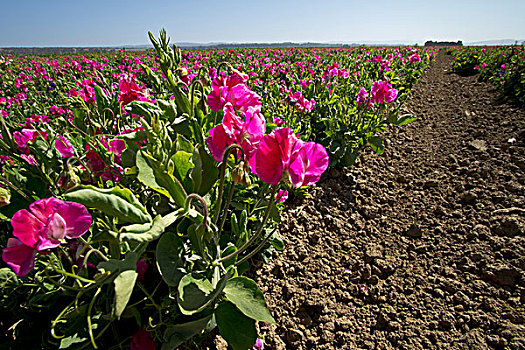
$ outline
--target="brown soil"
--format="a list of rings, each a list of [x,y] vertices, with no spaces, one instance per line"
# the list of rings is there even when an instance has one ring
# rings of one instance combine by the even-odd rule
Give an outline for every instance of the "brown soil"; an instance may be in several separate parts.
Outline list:
[[[276,324],[259,324],[267,349],[525,349],[525,173],[525,111],[501,101],[491,85],[478,82],[476,77],[461,77],[449,72],[450,58],[443,50],[413,90],[404,108],[421,119],[389,135],[390,143],[382,157],[365,150],[354,167],[343,171],[335,169],[303,199],[296,202],[285,212],[281,232],[287,248],[253,275],[266,297]]]

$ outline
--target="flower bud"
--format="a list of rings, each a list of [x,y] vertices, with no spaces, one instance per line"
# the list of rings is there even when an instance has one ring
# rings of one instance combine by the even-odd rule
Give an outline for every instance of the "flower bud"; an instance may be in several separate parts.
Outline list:
[[[242,160],[241,163],[240,161],[232,170],[232,181],[236,184],[241,184],[247,187],[249,187],[251,184],[249,173],[245,164]]]
[[[11,194],[9,190],[10,189],[2,188],[0,186],[0,207],[2,207],[10,204]]]

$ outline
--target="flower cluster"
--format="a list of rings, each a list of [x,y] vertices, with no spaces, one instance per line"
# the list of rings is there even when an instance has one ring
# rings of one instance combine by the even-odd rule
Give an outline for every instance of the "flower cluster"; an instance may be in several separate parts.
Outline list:
[[[235,72],[231,75],[226,77],[224,76],[219,76],[212,80],[211,86],[212,90],[207,99],[211,110],[216,111],[222,110],[227,103],[230,103],[236,111],[246,112],[249,106],[255,107],[261,105],[259,101],[260,97],[245,84],[248,78],[248,75],[237,72]]]
[[[251,99],[255,94],[242,82],[239,73],[228,77],[216,78],[217,81],[230,82],[238,82],[234,87],[242,84],[245,96],[241,96],[238,100],[244,103],[239,110],[242,115],[242,119],[237,115],[235,106],[230,102],[226,102],[223,107],[224,115],[222,123],[216,126],[209,131],[210,136],[206,139],[210,152],[215,160],[222,161],[226,148],[235,143],[243,148],[245,159],[249,164],[252,172],[259,176],[261,180],[269,184],[276,185],[282,180],[297,187],[306,186],[317,182],[323,172],[327,169],[329,161],[326,149],[321,145],[314,142],[304,142],[295,135],[292,129],[286,128],[278,128],[266,135],[266,121],[260,110],[258,99]],[[208,97],[208,101],[217,102],[217,91],[231,91],[227,89],[221,90],[216,86]],[[299,91],[292,96],[305,100]]]
[[[371,97],[367,104],[367,107],[371,107],[375,103],[379,104],[390,103],[396,99],[398,94],[398,90],[394,89],[391,84],[387,81],[378,80],[380,81],[375,81],[372,85],[370,93]],[[361,87],[356,99],[356,102],[359,106],[363,103],[367,102],[368,93],[365,88]]]

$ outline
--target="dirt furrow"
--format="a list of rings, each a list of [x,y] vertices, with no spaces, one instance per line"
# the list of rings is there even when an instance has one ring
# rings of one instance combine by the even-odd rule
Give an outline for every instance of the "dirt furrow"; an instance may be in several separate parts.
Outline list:
[[[271,263],[256,271],[254,277],[265,294],[276,323],[260,325],[267,349],[525,349],[525,240],[524,236],[525,224],[525,111],[503,101],[491,85],[477,81],[476,77],[462,77],[449,73],[450,57],[442,50],[411,93],[404,109],[421,117],[418,121],[389,135],[389,145],[382,157],[365,151],[354,167],[346,170],[334,170],[302,200],[297,200],[286,213],[280,230],[287,247]]]

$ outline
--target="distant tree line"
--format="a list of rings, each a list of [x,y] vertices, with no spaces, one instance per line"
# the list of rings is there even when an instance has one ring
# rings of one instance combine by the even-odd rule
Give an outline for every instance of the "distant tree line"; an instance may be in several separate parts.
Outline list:
[[[424,45],[425,46],[463,46],[463,44],[461,40],[456,41],[458,42],[437,41],[436,42],[432,41],[426,41]]]

